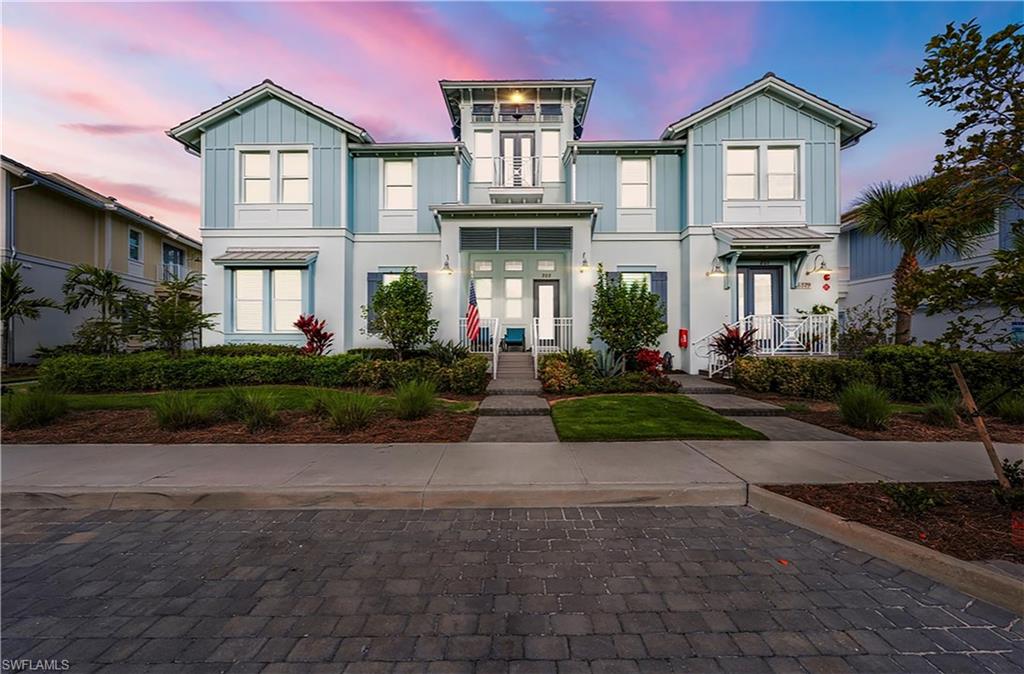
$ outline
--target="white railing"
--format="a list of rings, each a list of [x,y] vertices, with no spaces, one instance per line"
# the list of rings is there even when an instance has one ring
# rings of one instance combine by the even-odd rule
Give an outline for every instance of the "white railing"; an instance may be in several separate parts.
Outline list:
[[[540,318],[535,316],[532,323],[531,341],[534,358],[534,373],[537,377],[538,364],[540,356],[547,353],[555,353],[569,350],[572,346],[572,337],[573,317]]]
[[[754,356],[832,356],[832,337],[836,317],[827,315],[754,315],[746,316],[728,325],[729,328],[739,328],[741,334],[753,328]],[[699,358],[708,358],[708,376],[713,376],[728,369],[733,363],[713,349],[713,339],[725,330],[721,328],[694,342],[694,354]]]
[[[499,332],[499,318],[479,318],[480,328],[477,337],[472,340],[468,340],[467,329],[467,320],[464,316],[459,321],[459,342],[472,353],[490,355],[492,360],[492,378],[496,379],[498,372],[498,362],[500,337]]]
[[[540,158],[532,156],[508,156],[493,158],[494,164],[494,187],[509,188],[528,188],[540,186]]]

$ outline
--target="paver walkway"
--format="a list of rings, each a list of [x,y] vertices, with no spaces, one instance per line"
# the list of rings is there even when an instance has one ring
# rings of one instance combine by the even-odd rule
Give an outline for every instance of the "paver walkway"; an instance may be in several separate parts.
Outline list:
[[[893,566],[746,508],[567,508],[526,510],[334,511],[24,511],[3,513],[3,659],[8,660],[69,660],[72,672],[286,672],[515,674],[693,672],[1017,672],[1024,657],[1024,632],[1018,617]]]
[[[558,437],[550,417],[550,407],[546,399],[539,395],[542,391],[540,382],[534,377],[533,358],[530,353],[509,352],[500,354],[498,362],[498,377],[490,382],[487,389],[488,395],[480,404],[478,418],[468,442],[555,442]]]

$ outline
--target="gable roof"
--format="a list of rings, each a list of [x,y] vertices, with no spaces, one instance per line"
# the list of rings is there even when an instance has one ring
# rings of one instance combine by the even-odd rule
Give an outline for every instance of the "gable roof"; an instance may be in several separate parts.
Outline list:
[[[770,91],[798,101],[805,106],[836,120],[843,133],[842,146],[846,147],[855,143],[863,135],[877,126],[874,122],[785,80],[769,71],[763,77],[688,115],[667,127],[661,136],[662,140],[678,138],[695,125],[755,94]]]
[[[59,173],[42,171],[35,169],[4,155],[0,155],[0,161],[3,169],[25,179],[36,182],[42,187],[61,194],[93,208],[114,212],[144,227],[158,232],[194,249],[201,250],[202,243],[136,210],[121,204],[114,196],[106,196]]]
[[[275,83],[268,78],[260,83],[206,110],[166,131],[167,135],[183,144],[188,151],[199,152],[199,136],[210,125],[231,114],[240,108],[268,98],[277,98],[312,115],[325,123],[346,133],[355,141],[361,143],[373,143],[373,139],[365,129]]]

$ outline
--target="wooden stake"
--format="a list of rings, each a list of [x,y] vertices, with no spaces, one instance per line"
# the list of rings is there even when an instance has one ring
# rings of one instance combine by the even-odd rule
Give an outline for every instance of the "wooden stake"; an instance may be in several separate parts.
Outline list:
[[[953,362],[951,369],[960,389],[964,403],[975,424],[982,442],[991,462],[1000,486],[1004,489],[1009,489],[1010,485],[1005,475],[999,458],[980,412],[969,389],[966,381],[958,364]]]

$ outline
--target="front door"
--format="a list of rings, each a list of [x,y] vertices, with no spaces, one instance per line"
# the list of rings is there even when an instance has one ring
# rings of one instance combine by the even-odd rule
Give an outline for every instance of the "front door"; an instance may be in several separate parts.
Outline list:
[[[533,154],[534,136],[533,132],[502,132],[500,136],[501,140],[502,175],[501,185],[505,187],[531,187],[535,185],[534,177]]]
[[[539,343],[545,345],[556,345],[557,335],[555,320],[560,315],[559,296],[559,280],[534,280],[533,285],[533,300],[534,316],[538,321],[537,338]]]
[[[755,338],[761,349],[770,348],[770,344],[774,343],[778,326],[773,317],[783,313],[782,288],[783,270],[781,266],[761,266],[757,267],[740,267],[737,272],[738,282],[738,316],[741,320],[749,316],[753,316],[741,327],[745,329],[756,328]]]

